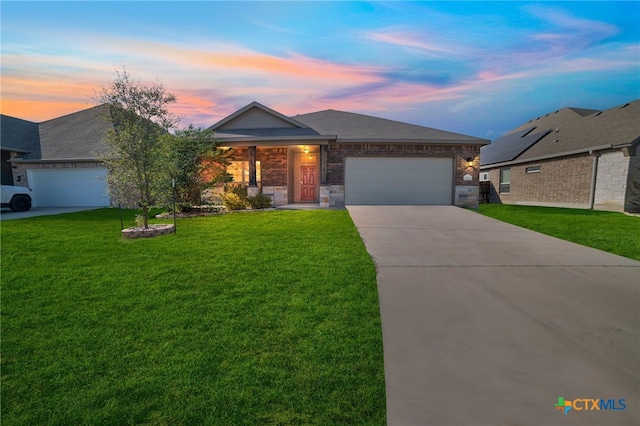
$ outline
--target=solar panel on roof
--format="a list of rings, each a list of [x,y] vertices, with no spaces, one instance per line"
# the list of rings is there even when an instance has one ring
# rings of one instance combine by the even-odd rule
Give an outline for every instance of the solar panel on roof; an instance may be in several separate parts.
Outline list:
[[[535,127],[515,132],[498,139],[494,141],[489,145],[481,148],[481,164],[484,165],[510,161],[516,158],[545,136],[551,132],[551,129],[539,132],[531,133]]]

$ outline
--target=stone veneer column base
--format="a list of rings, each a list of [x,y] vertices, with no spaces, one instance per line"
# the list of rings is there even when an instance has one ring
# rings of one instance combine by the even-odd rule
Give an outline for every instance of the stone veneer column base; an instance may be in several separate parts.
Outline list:
[[[321,185],[319,189],[319,200],[320,208],[326,208],[330,207],[330,187],[327,185]]]
[[[250,197],[254,197],[258,195],[260,191],[258,186],[249,186],[247,189],[247,195]]]
[[[344,196],[344,185],[329,185],[330,206],[335,207],[344,207],[344,203],[345,199]]]
[[[263,194],[271,197],[273,206],[277,206],[284,205],[288,204],[288,193],[287,186],[263,186],[262,191]]]
[[[463,207],[478,208],[479,194],[479,186],[467,186],[457,185],[455,188],[455,199],[454,203],[456,206]]]

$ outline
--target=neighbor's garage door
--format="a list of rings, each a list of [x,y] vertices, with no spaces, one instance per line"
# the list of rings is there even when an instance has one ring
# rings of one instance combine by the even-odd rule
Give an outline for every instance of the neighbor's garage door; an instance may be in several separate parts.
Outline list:
[[[106,191],[106,182],[107,168],[71,168],[69,169],[36,169],[27,171],[29,186],[34,191],[35,205],[39,207],[66,206],[110,206],[110,201]]]
[[[345,163],[345,204],[350,205],[451,205],[453,200],[453,158],[411,158],[347,157]]]

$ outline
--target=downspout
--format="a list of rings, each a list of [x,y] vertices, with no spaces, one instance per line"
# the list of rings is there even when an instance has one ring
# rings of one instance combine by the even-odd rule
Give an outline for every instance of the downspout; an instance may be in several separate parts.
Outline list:
[[[593,157],[592,164],[592,169],[591,182],[589,202],[589,209],[593,211],[595,200],[595,194],[597,175],[597,171],[599,154],[593,152],[593,150],[588,153]]]

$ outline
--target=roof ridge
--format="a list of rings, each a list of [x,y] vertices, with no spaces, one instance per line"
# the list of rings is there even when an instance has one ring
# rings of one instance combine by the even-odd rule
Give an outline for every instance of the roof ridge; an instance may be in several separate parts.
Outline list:
[[[24,119],[17,117],[5,114],[0,114],[0,116],[7,118],[8,118],[25,122],[37,125],[38,123],[33,121]]]

